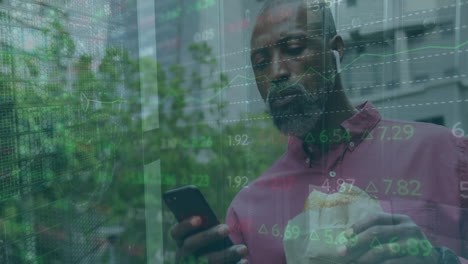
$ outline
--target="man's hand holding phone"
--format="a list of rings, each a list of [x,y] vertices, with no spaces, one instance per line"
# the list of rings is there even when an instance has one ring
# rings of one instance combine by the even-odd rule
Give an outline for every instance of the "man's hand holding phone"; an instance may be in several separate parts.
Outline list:
[[[177,263],[184,263],[183,260],[193,256],[199,261],[195,263],[224,264],[238,263],[245,264],[249,262],[243,258],[248,254],[248,248],[244,245],[235,245],[228,248],[217,251],[207,251],[206,249],[215,244],[222,244],[223,242],[228,236],[230,232],[229,226],[225,224],[220,224],[205,230],[203,227],[203,219],[199,216],[193,216],[174,225],[171,231],[171,235],[176,242],[178,247],[177,258]]]

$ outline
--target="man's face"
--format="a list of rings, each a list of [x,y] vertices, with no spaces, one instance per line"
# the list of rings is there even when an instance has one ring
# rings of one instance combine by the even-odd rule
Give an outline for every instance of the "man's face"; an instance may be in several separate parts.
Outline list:
[[[261,23],[257,23],[252,36],[252,43],[251,60],[256,78],[257,86],[262,97],[266,101],[275,124],[281,132],[301,137],[312,130],[316,125],[322,114],[327,97],[327,91],[334,85],[334,81],[329,80],[324,76],[331,77],[331,73],[325,71],[330,70],[330,53],[324,54],[324,39],[322,31],[322,18],[320,14],[307,16],[307,9],[300,3],[295,4],[283,4],[267,9],[263,15],[268,18],[272,16],[274,22],[266,22],[263,18]],[[292,8],[292,15],[285,17],[281,16],[283,9]]]

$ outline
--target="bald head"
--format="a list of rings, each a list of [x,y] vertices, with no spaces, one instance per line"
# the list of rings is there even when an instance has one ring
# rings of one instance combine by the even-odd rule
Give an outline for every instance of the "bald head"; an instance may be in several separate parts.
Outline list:
[[[337,84],[338,77],[335,62],[337,58],[332,50],[338,51],[340,58],[343,54],[344,44],[341,37],[337,35],[330,9],[323,5],[309,5],[303,0],[267,0],[262,9],[252,34],[250,57],[258,89],[267,104],[274,123],[282,133],[291,134],[301,138],[316,127],[323,114],[328,103],[334,101],[327,98],[331,91],[341,89]]]
[[[316,36],[321,35],[325,41],[331,40],[337,33],[335,24],[333,16],[331,10],[327,5],[327,3],[323,0],[266,0],[259,13],[259,17],[264,17],[270,15],[271,10],[279,6],[283,6],[285,9],[290,8],[299,8],[303,9],[307,13],[306,18],[304,22],[310,34]],[[253,38],[255,34],[255,30],[254,29],[252,36]],[[258,26],[258,20],[256,26]],[[316,25],[321,24],[318,26]]]

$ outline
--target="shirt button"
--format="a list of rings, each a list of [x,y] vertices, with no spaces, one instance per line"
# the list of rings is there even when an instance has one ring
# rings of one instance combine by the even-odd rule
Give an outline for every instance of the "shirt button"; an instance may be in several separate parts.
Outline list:
[[[330,177],[335,177],[336,176],[336,172],[334,171],[330,171],[329,174]]]
[[[350,142],[349,145],[352,149],[355,145],[354,142]]]
[[[305,163],[309,163],[310,162],[310,158],[307,158],[305,161]]]

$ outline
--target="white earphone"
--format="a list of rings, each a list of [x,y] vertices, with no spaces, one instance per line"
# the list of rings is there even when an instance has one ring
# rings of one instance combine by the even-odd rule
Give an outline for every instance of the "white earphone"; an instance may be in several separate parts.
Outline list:
[[[332,50],[333,53],[335,57],[337,69],[338,74],[341,70],[340,55],[338,51],[334,50]]]

